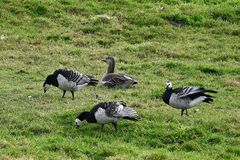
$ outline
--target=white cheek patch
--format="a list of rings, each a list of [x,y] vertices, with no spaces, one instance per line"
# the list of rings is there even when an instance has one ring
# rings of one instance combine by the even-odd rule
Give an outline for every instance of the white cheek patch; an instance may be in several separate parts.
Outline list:
[[[168,82],[166,83],[168,88],[172,88],[172,83],[170,82]]]
[[[77,117],[75,120],[76,125],[79,126],[81,125],[81,119],[80,121]]]

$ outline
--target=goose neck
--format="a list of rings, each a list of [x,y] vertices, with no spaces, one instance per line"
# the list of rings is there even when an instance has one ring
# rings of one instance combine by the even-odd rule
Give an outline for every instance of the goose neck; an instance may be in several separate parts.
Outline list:
[[[86,121],[90,123],[96,123],[97,122],[95,118],[94,113],[91,113],[89,111],[86,117]]]
[[[108,63],[108,68],[107,73],[114,73],[115,66],[115,62],[114,61],[110,61],[109,65]]]

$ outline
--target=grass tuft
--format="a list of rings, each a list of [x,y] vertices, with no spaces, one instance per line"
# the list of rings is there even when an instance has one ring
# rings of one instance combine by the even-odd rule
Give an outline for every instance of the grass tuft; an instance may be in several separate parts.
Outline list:
[[[204,73],[207,74],[218,75],[222,75],[223,74],[222,71],[218,70],[214,68],[206,67],[200,67],[199,70]]]

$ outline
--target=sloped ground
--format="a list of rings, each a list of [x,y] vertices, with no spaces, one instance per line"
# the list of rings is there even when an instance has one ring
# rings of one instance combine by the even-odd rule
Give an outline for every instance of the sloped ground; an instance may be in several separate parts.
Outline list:
[[[3,0],[0,3],[0,93],[1,105],[0,120],[1,124],[0,133],[0,159],[130,159],[239,159],[240,153],[240,97],[240,69],[239,65],[240,57],[240,6],[238,0],[209,0],[205,1],[197,0],[189,1],[185,0],[141,1],[75,1],[53,0],[49,2],[36,0],[15,1]],[[75,69],[83,73],[95,75],[99,80],[106,71],[107,66],[100,61],[108,55],[113,55],[117,61],[117,71],[131,74],[139,80],[139,85],[131,89],[115,89],[111,90],[100,87],[89,87],[75,94],[76,99],[72,102],[70,93],[66,93],[66,98],[61,98],[62,93],[58,88],[53,88],[44,95],[42,85],[46,76],[51,73],[57,68],[64,67]],[[101,126],[94,124],[85,124],[80,128],[75,128],[74,119],[81,111],[89,110],[96,102],[122,100],[139,112],[142,119],[138,122],[121,121],[117,132],[109,125],[101,131]],[[190,117],[180,117],[180,111],[168,106],[162,102],[161,95],[165,89],[165,80],[172,80],[174,87],[190,85],[198,85],[219,91],[213,105],[203,104],[189,111]],[[95,92],[99,95],[99,99],[95,99]]]

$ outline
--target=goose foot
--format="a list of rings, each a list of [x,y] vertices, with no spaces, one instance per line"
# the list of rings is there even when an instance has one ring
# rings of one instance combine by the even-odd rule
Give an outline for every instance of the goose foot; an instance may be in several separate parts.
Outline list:
[[[75,92],[71,91],[72,96],[72,100],[74,100],[74,93]]]
[[[66,91],[65,89],[63,92],[62,98],[64,98]]]

